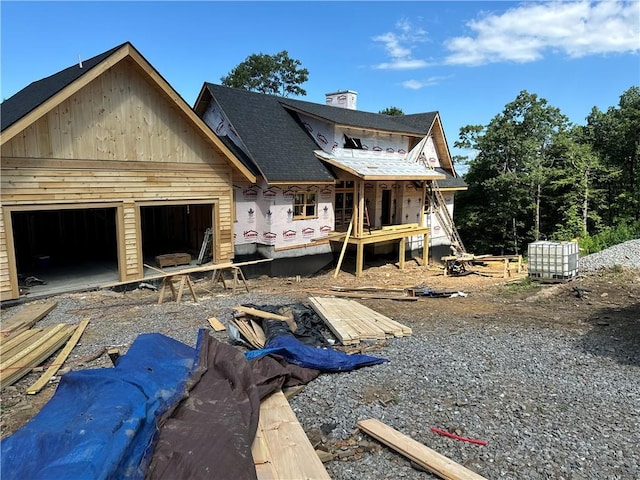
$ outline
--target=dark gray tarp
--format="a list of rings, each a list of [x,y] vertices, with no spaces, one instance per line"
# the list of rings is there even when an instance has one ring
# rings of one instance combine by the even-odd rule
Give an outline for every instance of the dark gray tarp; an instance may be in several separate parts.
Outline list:
[[[284,386],[307,383],[318,376],[319,371],[296,366],[278,358],[266,357],[248,362],[240,350],[227,344],[219,342],[206,333],[200,337],[198,362],[192,380],[192,386],[170,417],[162,424],[147,476],[148,479],[247,479],[256,479],[256,474],[251,449],[257,428],[260,399]]]

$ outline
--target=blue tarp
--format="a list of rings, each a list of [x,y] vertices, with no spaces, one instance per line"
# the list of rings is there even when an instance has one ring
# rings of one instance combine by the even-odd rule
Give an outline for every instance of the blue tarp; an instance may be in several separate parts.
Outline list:
[[[142,478],[150,455],[157,428],[157,419],[182,398],[186,381],[194,366],[198,350],[160,334],[154,333],[139,335],[126,354],[120,358],[115,368],[74,371],[63,376],[54,396],[28,424],[0,443],[1,464],[0,475],[3,480],[117,479]]]
[[[284,334],[276,336],[269,340],[263,349],[250,351],[245,354],[249,360],[270,354],[276,354],[281,356],[289,362],[303,367],[315,369],[325,372],[332,372],[347,371],[366,366],[384,363],[387,359],[358,354],[350,355],[340,351],[328,348],[320,348],[306,345],[291,335]]]

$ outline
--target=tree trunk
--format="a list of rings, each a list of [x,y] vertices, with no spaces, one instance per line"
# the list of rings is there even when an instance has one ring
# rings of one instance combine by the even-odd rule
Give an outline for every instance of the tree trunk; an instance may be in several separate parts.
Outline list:
[[[534,237],[537,242],[540,236],[540,212],[541,190],[541,184],[537,182],[536,193],[536,200],[534,226]]]

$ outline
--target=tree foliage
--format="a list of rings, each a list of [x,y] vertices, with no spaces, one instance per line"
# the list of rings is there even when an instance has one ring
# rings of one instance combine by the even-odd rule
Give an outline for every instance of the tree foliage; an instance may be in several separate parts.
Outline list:
[[[585,126],[571,125],[565,116],[543,99],[524,91],[487,125],[471,125],[461,128],[457,147],[476,150],[477,156],[468,162],[469,170],[465,177],[470,189],[459,195],[457,203],[457,223],[462,237],[473,251],[485,253],[523,253],[528,243],[539,238],[561,240],[581,237],[590,245],[603,245],[615,239],[621,240],[640,231],[640,88],[632,87],[621,95],[619,105],[602,112],[594,107]]]
[[[391,106],[379,111],[378,113],[381,114],[392,116],[402,116],[405,114],[404,113],[399,107]]]
[[[477,150],[478,154],[470,164],[466,179],[469,185],[469,191],[460,196],[459,215],[462,233],[476,239],[476,245],[484,251],[519,251],[523,243],[540,238],[541,232],[548,227],[549,218],[544,208],[545,195],[551,180],[551,172],[558,160],[553,147],[559,135],[563,135],[569,127],[569,121],[557,108],[550,106],[546,100],[523,90],[513,102],[506,105],[502,113],[495,116],[487,126],[469,126],[461,128],[460,139],[455,145],[461,148]]]
[[[226,86],[268,94],[284,96],[297,95],[303,96],[307,93],[300,85],[307,81],[309,72],[306,68],[302,68],[300,60],[289,58],[288,51],[284,50],[274,55],[262,54],[252,54],[234,68],[228,75],[221,78],[221,83]]]

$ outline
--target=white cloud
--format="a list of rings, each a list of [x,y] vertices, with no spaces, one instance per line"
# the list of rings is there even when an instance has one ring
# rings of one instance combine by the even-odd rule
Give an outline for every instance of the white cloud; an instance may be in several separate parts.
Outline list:
[[[640,51],[640,1],[611,0],[597,1],[581,0],[569,2],[557,1],[526,5],[509,10],[500,15],[487,14],[467,24],[474,35],[453,38],[445,42],[445,47],[451,52],[444,62],[450,64],[477,65],[507,61],[523,63],[539,60],[549,51],[560,52],[574,58],[592,55]]]
[[[418,90],[427,87],[437,85],[443,80],[450,78],[446,76],[433,76],[423,80],[418,80],[414,79],[403,81],[401,84],[403,87],[414,90]]]
[[[413,49],[419,44],[427,41],[427,32],[419,27],[414,26],[410,21],[404,19],[397,22],[395,26],[396,32],[389,32],[373,37],[374,42],[378,42],[382,44],[390,60],[376,65],[375,68],[380,69],[391,69],[404,70],[422,68],[428,66],[428,61],[413,58]]]

